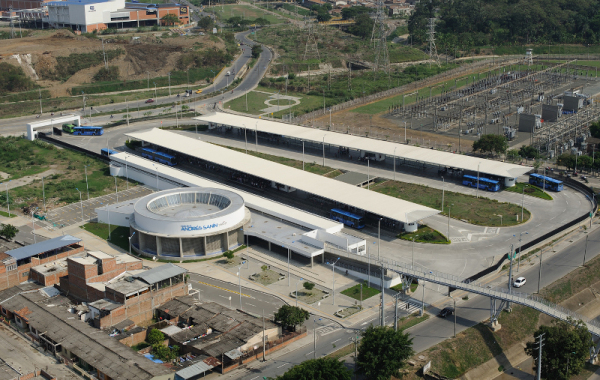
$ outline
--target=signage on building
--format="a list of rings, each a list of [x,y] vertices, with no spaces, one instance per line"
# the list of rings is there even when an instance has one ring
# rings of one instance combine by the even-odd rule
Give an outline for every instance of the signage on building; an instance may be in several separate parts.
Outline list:
[[[188,12],[188,8],[186,7],[180,7],[180,14],[187,14]]]
[[[95,6],[90,6],[89,11],[90,12],[95,12],[96,10],[95,11]]]
[[[223,222],[219,224],[215,223],[204,225],[182,225],[181,227],[181,231],[199,231],[213,229],[222,226],[223,226],[228,222]]]

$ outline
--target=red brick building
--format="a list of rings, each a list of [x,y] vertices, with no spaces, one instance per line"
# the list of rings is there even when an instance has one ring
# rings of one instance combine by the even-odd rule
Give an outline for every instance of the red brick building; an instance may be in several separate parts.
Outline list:
[[[31,279],[31,268],[82,253],[85,249],[80,239],[69,235],[65,235],[57,238],[47,240],[39,243],[18,248],[0,254],[0,290],[4,290]]]

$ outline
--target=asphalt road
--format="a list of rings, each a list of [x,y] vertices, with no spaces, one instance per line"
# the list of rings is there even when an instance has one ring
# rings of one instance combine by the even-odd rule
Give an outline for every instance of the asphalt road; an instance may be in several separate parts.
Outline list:
[[[350,327],[345,329],[333,321],[314,321],[314,316],[306,323],[310,334],[315,327],[317,328],[316,357],[322,357],[350,343],[350,339],[360,334],[360,332],[371,324],[378,325],[380,320],[374,312]],[[408,330],[413,340],[413,350],[420,352],[453,336],[454,332],[454,317],[440,318],[435,316],[442,307],[453,305],[449,297],[448,302],[440,304],[439,307],[430,307],[427,311],[433,315],[430,319]],[[568,248],[556,253],[547,253],[548,258],[543,262],[541,284],[542,288],[561,278],[582,264],[585,245],[585,238],[572,243]],[[282,374],[293,366],[313,357],[314,353],[313,344],[310,343],[277,359],[269,360],[258,368],[250,368],[236,373],[235,377],[253,380],[264,376],[273,378]],[[468,301],[459,300],[457,307],[457,324],[456,329],[458,333],[490,317],[490,301],[487,297],[471,295]],[[520,273],[514,272],[513,277],[522,276],[527,277],[527,282],[519,291],[533,293],[537,291],[539,265],[522,266]],[[586,260],[590,260],[600,252],[600,229],[589,234],[588,248]],[[257,310],[265,305],[265,310],[269,310],[268,295],[254,294],[242,287],[242,292],[255,296],[257,300],[252,300]],[[393,325],[393,307],[386,307],[386,324]],[[219,294],[211,295],[219,303],[226,304],[230,301],[223,297],[231,293],[223,292],[223,296]],[[231,289],[238,294],[233,285],[217,282],[223,287]],[[497,278],[498,282],[506,284],[507,274]],[[349,368],[353,368],[352,360],[348,360],[346,364]],[[391,301],[389,296],[385,302]]]
[[[151,105],[165,105],[165,108],[151,109],[154,115],[179,103],[188,104],[191,108],[214,107],[217,102],[224,102],[236,98],[241,94],[255,87],[263,77],[272,58],[271,50],[263,46],[262,53],[253,67],[244,77],[241,83],[233,91],[223,92],[233,78],[233,75],[229,77],[224,76],[212,86],[207,87],[201,95],[193,93],[191,97],[176,96],[178,90],[183,94],[183,88],[172,89],[172,96],[156,98]],[[105,125],[113,120],[110,115],[102,116],[94,116],[94,114],[112,112],[117,119],[120,119],[129,106],[129,113],[132,117],[136,117],[137,107],[147,106],[144,99],[138,101],[126,103],[117,103],[94,107],[91,120],[87,117],[82,119],[83,125]],[[26,133],[26,124],[30,122],[39,121],[43,119],[50,119],[50,115],[46,114],[41,119],[37,119],[33,116],[8,119],[3,119],[0,128],[0,135],[21,135]],[[242,53],[231,66],[236,74],[251,58],[251,47],[256,43],[247,38],[250,31],[236,33],[236,39],[245,45],[240,46]],[[213,93],[218,95],[199,101],[200,96]],[[83,109],[71,112],[65,111],[62,113],[74,113],[84,116]],[[84,112],[89,116],[90,110],[88,106]],[[141,110],[142,114],[148,110]],[[172,114],[169,118],[175,118]]]

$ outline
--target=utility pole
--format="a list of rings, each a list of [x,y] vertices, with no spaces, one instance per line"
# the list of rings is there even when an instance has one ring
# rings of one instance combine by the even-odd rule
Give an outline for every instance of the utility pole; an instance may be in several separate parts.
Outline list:
[[[266,361],[265,356],[265,330],[266,330],[265,326],[264,309],[262,310],[263,328],[263,335],[262,339],[263,347],[263,362]]]
[[[546,334],[540,334],[538,337],[539,340],[538,345],[539,345],[538,350],[537,370],[536,378],[537,380],[541,380],[541,370],[542,354],[543,340],[543,336]]]

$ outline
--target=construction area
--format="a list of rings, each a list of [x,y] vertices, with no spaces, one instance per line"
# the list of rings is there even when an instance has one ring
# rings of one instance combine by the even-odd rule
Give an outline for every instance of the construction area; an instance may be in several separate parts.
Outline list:
[[[522,63],[505,65],[470,77],[464,87],[455,87],[436,96],[432,96],[436,86],[429,87],[429,96],[421,96],[415,103],[408,105],[403,103],[391,108],[384,117],[399,125],[406,125],[408,130],[434,133],[442,136],[458,138],[458,145],[453,151],[470,150],[471,143],[485,134],[505,135],[511,146],[532,145],[552,158],[568,151],[576,153],[589,135],[588,125],[599,118],[600,111],[592,99],[600,92],[600,82],[578,66],[576,60],[555,64],[544,62],[533,62],[533,58],[529,53]],[[413,94],[404,94],[403,99]]]

